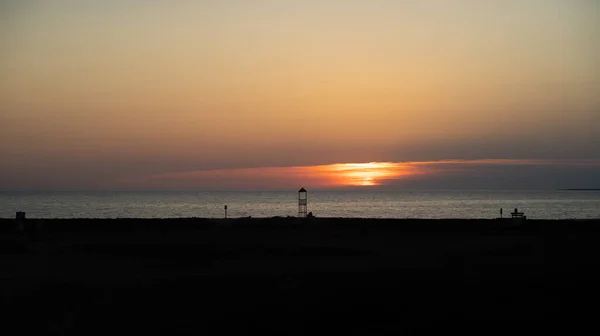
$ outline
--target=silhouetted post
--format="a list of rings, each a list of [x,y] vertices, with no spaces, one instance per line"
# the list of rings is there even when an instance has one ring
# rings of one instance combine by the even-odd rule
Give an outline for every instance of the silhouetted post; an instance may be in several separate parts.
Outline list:
[[[298,205],[299,207],[298,212],[298,216],[301,217],[306,217],[307,215],[307,193],[306,189],[302,187],[299,191],[298,194]]]
[[[500,208],[500,218],[503,218],[503,210],[504,209]]]
[[[25,212],[19,211],[20,212],[16,212],[16,218],[17,230],[22,232],[25,228]]]
[[[226,204],[224,207],[224,216],[226,220],[227,217],[227,213],[228,207]]]

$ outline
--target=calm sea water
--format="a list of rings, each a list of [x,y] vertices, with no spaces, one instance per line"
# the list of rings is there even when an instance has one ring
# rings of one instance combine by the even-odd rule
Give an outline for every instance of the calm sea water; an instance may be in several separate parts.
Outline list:
[[[309,211],[320,217],[415,218],[494,218],[499,216],[499,209],[504,208],[505,215],[516,207],[532,219],[600,218],[600,191],[384,191],[362,190],[358,191],[309,191]],[[297,193],[273,191],[257,192],[194,192],[190,191],[174,192],[66,192],[6,192],[0,192],[0,218],[14,218],[15,211],[25,211],[28,218],[155,218],[178,217],[204,217],[219,218],[224,216],[224,205],[228,205],[228,217],[264,217],[297,215]]]

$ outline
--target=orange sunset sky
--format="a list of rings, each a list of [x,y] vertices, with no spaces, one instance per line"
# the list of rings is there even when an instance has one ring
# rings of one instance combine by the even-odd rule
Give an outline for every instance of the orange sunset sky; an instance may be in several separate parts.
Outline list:
[[[326,0],[88,1],[9,1],[0,1],[0,189],[278,189],[351,187],[356,188],[570,188],[600,187],[600,2],[594,0],[412,1],[372,0]]]

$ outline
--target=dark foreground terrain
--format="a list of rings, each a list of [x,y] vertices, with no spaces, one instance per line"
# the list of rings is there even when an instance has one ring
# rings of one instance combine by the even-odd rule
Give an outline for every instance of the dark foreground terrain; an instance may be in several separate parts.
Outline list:
[[[348,335],[460,333],[478,335],[535,334],[544,332],[597,333],[600,275],[600,221],[528,221],[522,226],[509,226],[511,220],[401,220],[272,218],[219,220],[197,219],[135,220],[27,220],[27,233],[14,233],[14,220],[0,220],[0,290],[2,294],[1,327],[4,334],[104,335],[113,333],[152,334],[254,334],[295,335],[324,333]]]

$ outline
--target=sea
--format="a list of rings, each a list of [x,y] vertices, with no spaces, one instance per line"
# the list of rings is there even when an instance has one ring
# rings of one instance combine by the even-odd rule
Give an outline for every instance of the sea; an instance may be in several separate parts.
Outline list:
[[[308,210],[318,217],[387,218],[500,218],[500,208],[506,218],[516,208],[530,219],[600,219],[600,190],[475,190],[463,191],[451,190],[439,191],[337,190],[331,191],[315,190],[308,192]],[[25,211],[27,218],[224,218],[226,205],[228,218],[253,217],[298,216],[298,196],[297,191],[89,191],[0,191],[0,218],[14,218],[16,211]]]

